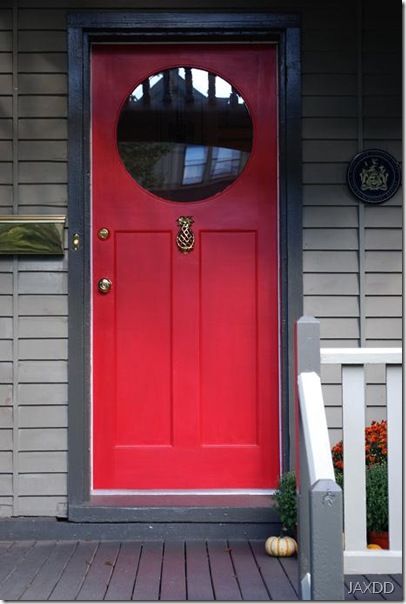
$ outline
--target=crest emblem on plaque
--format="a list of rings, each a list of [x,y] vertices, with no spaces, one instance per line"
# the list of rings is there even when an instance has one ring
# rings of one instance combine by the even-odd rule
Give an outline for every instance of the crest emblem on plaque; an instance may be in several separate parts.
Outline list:
[[[385,151],[377,149],[369,149],[358,154],[352,159],[349,165],[347,173],[347,183],[352,193],[359,199],[367,203],[381,203],[391,198],[397,191],[400,185],[401,179],[401,173],[399,164],[393,156]]]

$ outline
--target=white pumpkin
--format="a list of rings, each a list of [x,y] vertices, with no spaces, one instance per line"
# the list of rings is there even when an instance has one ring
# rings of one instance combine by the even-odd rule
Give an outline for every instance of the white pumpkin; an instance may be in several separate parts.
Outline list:
[[[297,543],[292,537],[287,536],[279,537],[275,536],[271,536],[266,540],[265,545],[265,549],[267,553],[271,556],[282,557],[289,557],[295,554],[298,548]]]

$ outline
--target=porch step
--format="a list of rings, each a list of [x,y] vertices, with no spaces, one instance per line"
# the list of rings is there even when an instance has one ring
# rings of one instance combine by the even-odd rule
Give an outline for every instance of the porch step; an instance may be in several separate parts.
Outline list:
[[[141,539],[146,540],[187,538],[191,539],[212,538],[238,538],[263,539],[280,530],[280,523],[272,496],[194,496],[101,496],[93,497],[87,506],[69,506],[69,519],[41,518],[13,518],[0,520],[0,540],[37,539],[79,539],[128,540]]]

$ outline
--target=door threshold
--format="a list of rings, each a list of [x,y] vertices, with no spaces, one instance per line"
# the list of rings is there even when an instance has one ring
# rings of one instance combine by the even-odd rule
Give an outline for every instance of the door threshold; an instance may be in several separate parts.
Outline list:
[[[154,522],[171,523],[175,522],[208,523],[271,523],[279,521],[274,498],[271,494],[200,494],[188,494],[130,494],[124,494],[92,495],[87,503],[69,505],[69,520],[80,522]]]
[[[98,489],[91,492],[91,496],[114,496],[118,495],[139,496],[167,496],[165,495],[181,496],[186,495],[197,496],[201,495],[211,497],[209,496],[226,495],[230,496],[243,495],[247,496],[270,495],[274,495],[277,489],[135,489],[131,490],[123,489],[110,490],[104,489]]]

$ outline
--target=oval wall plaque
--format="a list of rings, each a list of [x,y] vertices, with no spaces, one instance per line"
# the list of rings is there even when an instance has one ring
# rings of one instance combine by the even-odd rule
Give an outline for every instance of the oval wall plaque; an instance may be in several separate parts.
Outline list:
[[[397,191],[400,185],[401,177],[401,172],[399,164],[393,156],[385,151],[377,149],[368,149],[354,156],[349,165],[347,172],[347,182],[350,189],[354,196],[366,203],[378,204],[389,200]]]

